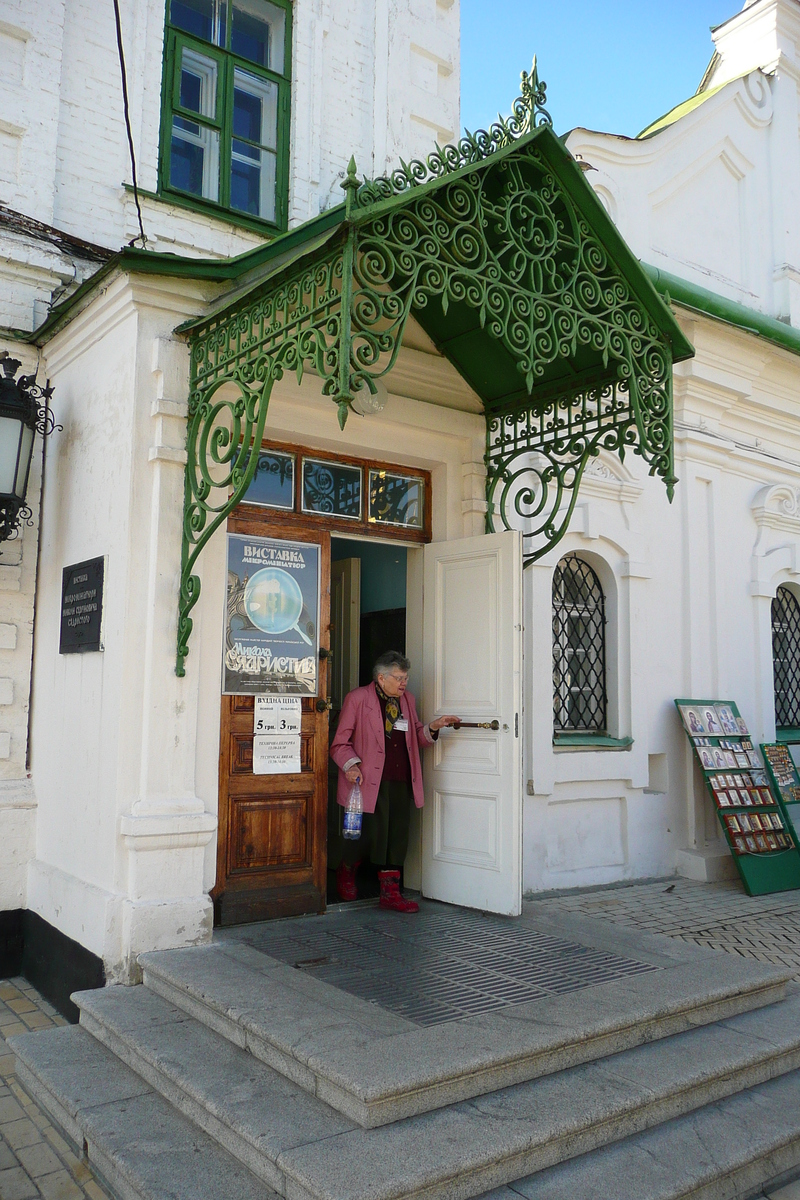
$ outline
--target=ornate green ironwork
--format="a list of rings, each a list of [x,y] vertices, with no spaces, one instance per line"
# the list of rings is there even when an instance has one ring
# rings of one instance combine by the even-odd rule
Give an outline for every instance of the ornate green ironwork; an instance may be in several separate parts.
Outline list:
[[[444,342],[455,315],[468,343],[463,362],[451,348],[444,351],[480,393],[487,409],[488,528],[498,513],[504,526],[523,525],[532,560],[565,532],[586,461],[602,447],[620,452],[633,447],[672,490],[671,351],[666,335],[625,278],[580,206],[596,203],[552,131],[535,63],[509,118],[432,154],[425,163],[413,161],[386,178],[360,183],[352,158],[343,184],[346,200],[340,225],[296,262],[289,261],[244,297],[191,329],[191,387],[177,670],[182,673],[200,581],[192,572],[203,545],[244,496],[255,471],[271,386],[289,370],[300,380],[309,367],[320,377],[322,394],[336,402],[342,429],[356,396],[365,388],[374,393],[379,379],[394,368],[410,313]],[[229,380],[238,384],[237,400],[215,399],[220,386]],[[495,386],[485,361],[494,352],[504,383]],[[573,172],[578,179],[566,188],[563,172]]]
[[[409,189],[442,177],[466,166],[476,164],[540,126],[552,126],[552,120],[544,105],[546,101],[546,84],[538,79],[537,61],[534,55],[531,72],[522,72],[520,95],[514,103],[511,116],[507,118],[500,117],[488,130],[466,131],[456,144],[436,147],[436,151],[422,160],[401,161],[400,166],[388,175],[364,181],[356,192],[356,204],[361,207],[390,198]]]
[[[619,378],[594,387],[586,385],[574,391],[558,391],[549,398],[487,419],[487,531],[494,532],[496,516],[503,527],[523,530],[525,567],[552,549],[567,532],[586,465],[601,449],[616,452],[623,461],[627,446],[650,462],[650,474],[662,475],[671,501],[676,480],[672,472],[672,423],[671,362],[651,347],[650,362],[652,373],[644,375],[630,362],[619,364]]]

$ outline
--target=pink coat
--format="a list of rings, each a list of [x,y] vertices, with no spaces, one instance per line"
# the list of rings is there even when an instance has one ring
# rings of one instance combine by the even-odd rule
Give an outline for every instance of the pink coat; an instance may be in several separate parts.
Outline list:
[[[375,809],[385,761],[385,735],[380,703],[374,683],[352,690],[345,698],[335,736],[331,745],[330,755],[339,768],[337,803],[345,807],[352,786],[345,777],[345,765],[353,759],[359,758],[363,781],[361,786],[364,812],[373,813]],[[412,787],[416,806],[422,808],[424,801],[420,748],[434,743],[434,739],[428,727],[419,720],[413,695],[407,692],[400,699],[401,715],[409,721],[406,739],[410,763]]]

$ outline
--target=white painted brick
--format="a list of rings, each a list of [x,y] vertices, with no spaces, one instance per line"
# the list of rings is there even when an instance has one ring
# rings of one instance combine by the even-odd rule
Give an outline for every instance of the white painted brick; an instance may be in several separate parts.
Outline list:
[[[8,624],[0,623],[0,650],[15,650],[17,642],[17,626],[13,624]]]
[[[11,736],[9,732],[4,731],[0,731],[0,760],[6,760],[10,758],[11,754]]]
[[[13,704],[14,696],[14,689],[13,680],[8,677],[0,677],[0,706],[5,706]]]

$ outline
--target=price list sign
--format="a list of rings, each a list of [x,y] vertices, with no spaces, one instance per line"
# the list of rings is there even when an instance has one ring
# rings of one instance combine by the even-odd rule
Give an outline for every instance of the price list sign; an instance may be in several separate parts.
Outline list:
[[[697,760],[745,889],[752,896],[800,888],[800,857],[782,805],[750,737],[746,724],[734,701],[679,699],[675,703]]]

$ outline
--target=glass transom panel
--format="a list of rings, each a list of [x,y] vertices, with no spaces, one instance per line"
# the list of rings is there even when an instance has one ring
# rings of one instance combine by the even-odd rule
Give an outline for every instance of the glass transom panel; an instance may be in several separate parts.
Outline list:
[[[424,514],[424,481],[418,477],[400,475],[377,469],[369,469],[369,505],[368,520],[372,522],[419,529],[423,528]]]
[[[290,454],[271,451],[260,454],[255,474],[244,498],[245,503],[292,511],[294,507],[294,481],[295,457]]]
[[[304,459],[302,466],[302,511],[354,519],[360,519],[362,510],[362,472],[360,467],[313,459]]]

